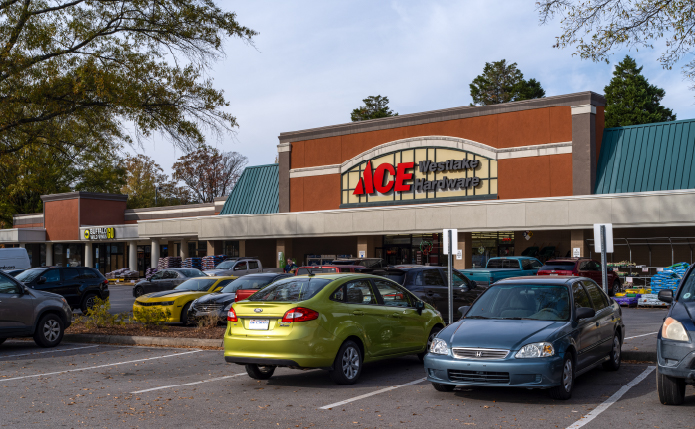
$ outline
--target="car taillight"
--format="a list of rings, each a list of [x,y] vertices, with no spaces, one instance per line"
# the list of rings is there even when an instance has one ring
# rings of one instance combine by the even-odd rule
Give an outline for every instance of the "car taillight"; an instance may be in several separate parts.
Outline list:
[[[319,313],[313,310],[301,307],[297,307],[287,311],[283,317],[281,322],[304,322],[318,319]]]
[[[102,283],[105,287],[108,286],[108,280],[106,279],[104,279]]]
[[[231,307],[227,314],[227,321],[232,322],[237,322],[238,320],[234,310]]]

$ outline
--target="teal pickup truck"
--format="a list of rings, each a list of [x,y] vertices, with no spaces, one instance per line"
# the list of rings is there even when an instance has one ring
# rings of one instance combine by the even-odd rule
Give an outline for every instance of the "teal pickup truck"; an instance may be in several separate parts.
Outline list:
[[[486,268],[477,268],[460,270],[468,279],[473,280],[478,284],[483,286],[487,286],[505,278],[523,276],[536,275],[543,264],[536,258],[519,256],[520,257],[497,257],[489,259]]]

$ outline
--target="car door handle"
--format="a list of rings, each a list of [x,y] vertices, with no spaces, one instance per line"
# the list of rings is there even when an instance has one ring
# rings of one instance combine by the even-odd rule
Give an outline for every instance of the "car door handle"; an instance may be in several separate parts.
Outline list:
[[[393,313],[392,312],[391,317],[396,318],[400,318],[402,317],[401,314],[397,313]]]
[[[364,315],[364,312],[363,311],[355,310],[357,311],[353,311],[353,315],[355,315],[359,316]]]
[[[435,294],[432,292],[427,292],[426,295],[428,296],[432,296]]]

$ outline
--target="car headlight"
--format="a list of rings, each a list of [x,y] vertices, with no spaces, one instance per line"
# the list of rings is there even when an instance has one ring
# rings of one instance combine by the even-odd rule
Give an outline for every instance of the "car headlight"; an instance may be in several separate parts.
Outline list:
[[[516,353],[515,358],[528,358],[549,357],[555,355],[554,348],[551,343],[545,342],[540,342],[538,343],[534,343],[528,344],[524,346]]]
[[[432,342],[430,348],[430,353],[444,355],[449,355],[450,351],[449,347],[445,340],[439,338],[435,338]]]
[[[686,330],[682,324],[669,316],[664,322],[662,328],[662,338],[668,339],[670,340],[688,342],[689,338]]]

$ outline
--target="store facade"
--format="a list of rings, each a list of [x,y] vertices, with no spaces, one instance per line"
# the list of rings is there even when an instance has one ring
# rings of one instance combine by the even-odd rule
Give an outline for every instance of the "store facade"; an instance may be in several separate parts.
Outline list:
[[[142,272],[164,256],[198,257],[207,255],[258,256],[266,268],[280,267],[282,257],[291,257],[301,264],[334,256],[382,258],[387,264],[444,264],[441,233],[443,228],[457,228],[462,259],[454,261],[457,268],[484,266],[490,257],[529,254],[543,259],[576,255],[592,257],[593,223],[613,223],[617,250],[610,258],[663,267],[675,262],[692,262],[695,245],[695,173],[691,172],[695,139],[695,120],[603,130],[605,98],[589,92],[490,106],[469,106],[285,133],[279,136],[278,163],[247,168],[229,197],[204,205],[127,210],[125,196],[78,195],[78,205],[65,196],[45,196],[44,215],[19,215],[12,230],[0,230],[0,244],[38,246],[38,263],[98,265],[106,271],[123,265]],[[113,234],[100,234],[84,236],[87,228],[113,228]],[[51,204],[61,202],[59,217]]]

